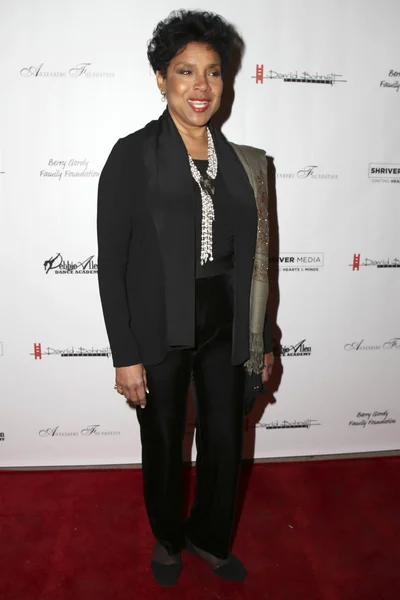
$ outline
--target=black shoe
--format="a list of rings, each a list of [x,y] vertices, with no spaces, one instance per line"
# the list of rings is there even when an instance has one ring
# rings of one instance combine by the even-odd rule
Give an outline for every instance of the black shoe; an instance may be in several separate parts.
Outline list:
[[[225,580],[233,582],[242,582],[247,576],[247,572],[244,566],[238,558],[229,552],[227,561],[217,567],[211,567],[212,570],[216,575]],[[203,559],[209,564],[203,556],[198,551],[191,541],[186,537],[186,550],[193,555]]]
[[[164,587],[170,587],[174,585],[179,577],[182,569],[182,563],[180,557],[177,562],[170,564],[165,564],[159,563],[153,560],[151,561],[152,573],[158,584]]]

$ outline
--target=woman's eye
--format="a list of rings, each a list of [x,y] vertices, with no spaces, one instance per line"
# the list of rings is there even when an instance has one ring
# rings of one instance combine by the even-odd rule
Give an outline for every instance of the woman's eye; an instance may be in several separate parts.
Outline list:
[[[184,75],[188,74],[190,74],[193,73],[189,70],[183,70],[179,71],[179,73]]]
[[[214,71],[210,74],[215,77],[219,77],[221,76],[221,72],[219,71]]]

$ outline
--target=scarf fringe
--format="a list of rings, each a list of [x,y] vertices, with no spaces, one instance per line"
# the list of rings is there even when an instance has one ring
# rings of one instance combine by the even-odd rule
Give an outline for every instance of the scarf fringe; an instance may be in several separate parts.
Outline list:
[[[263,333],[268,297],[268,254],[269,232],[267,187],[267,162],[264,151],[249,147],[231,144],[235,151],[247,175],[254,192],[258,215],[257,239],[252,278],[249,321],[249,359],[244,363],[245,370],[249,376],[262,374],[264,366],[264,338]]]
[[[261,374],[263,370],[264,366],[264,342],[262,333],[250,333],[249,339],[250,355],[249,359],[245,363],[245,368],[248,374],[250,375],[254,373]]]

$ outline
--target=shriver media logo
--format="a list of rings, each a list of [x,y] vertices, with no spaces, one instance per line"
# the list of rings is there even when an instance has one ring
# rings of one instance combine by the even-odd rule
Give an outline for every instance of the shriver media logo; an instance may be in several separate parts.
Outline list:
[[[313,252],[311,253],[280,253],[279,256],[273,257],[270,258],[270,266],[273,268],[277,268],[282,271],[286,271],[301,272],[305,271],[312,272],[318,272],[324,265],[324,253],[319,253]]]
[[[400,163],[369,163],[368,176],[372,183],[400,183]]]
[[[251,76],[255,81],[256,84],[263,84],[265,80],[276,80],[285,83],[296,83],[309,84],[328,85],[333,86],[339,83],[346,83],[347,79],[343,79],[343,75],[332,72],[330,73],[313,73],[306,71],[297,71],[281,72],[270,69],[268,70],[264,69],[264,64],[257,64],[255,74]]]

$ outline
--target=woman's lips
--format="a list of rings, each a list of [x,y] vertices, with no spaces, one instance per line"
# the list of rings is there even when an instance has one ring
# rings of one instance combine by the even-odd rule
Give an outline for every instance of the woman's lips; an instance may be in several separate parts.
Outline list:
[[[190,99],[189,98],[188,103],[195,112],[205,112],[208,108],[210,104],[210,100],[204,100]]]

